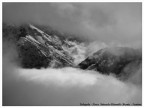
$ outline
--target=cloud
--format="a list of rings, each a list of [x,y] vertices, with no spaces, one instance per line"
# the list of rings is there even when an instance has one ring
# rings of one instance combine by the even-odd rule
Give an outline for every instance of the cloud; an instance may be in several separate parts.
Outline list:
[[[23,78],[26,80],[38,83],[41,82],[41,84],[48,85],[52,83],[53,84],[60,86],[87,86],[87,85],[89,86],[94,85],[97,79],[96,78],[98,77],[94,77],[93,74],[83,73],[82,70],[77,69],[73,68],[72,68],[68,67],[70,68],[56,69],[51,69],[53,68],[45,69],[40,69],[42,70],[34,69],[22,69],[18,70],[18,74],[17,72],[18,77]],[[78,70],[80,71],[77,71]]]
[[[80,103],[88,103],[92,104],[94,103],[98,104],[103,103],[119,103],[123,104],[123,103],[132,105],[133,103],[137,104],[141,104],[142,103],[141,98],[142,100],[142,91],[140,86],[133,85],[132,83],[125,83],[118,80],[112,76],[106,76],[93,71],[83,70],[72,68],[66,67],[68,68],[56,69],[50,69],[52,68],[44,69],[16,69],[13,73],[15,77],[12,79],[6,82],[4,82],[4,104],[7,105],[80,105]],[[10,86],[12,85],[13,87]]]
[[[122,82],[110,75],[111,76],[104,75],[99,73],[99,72],[88,70],[83,70],[75,68],[69,67],[62,68],[56,69],[51,68],[43,69],[26,69],[20,68],[17,64],[15,60],[13,62],[13,58],[18,55],[14,48],[11,44],[9,45],[13,48],[8,47],[4,48],[6,51],[3,55],[3,105],[22,105],[20,106],[29,105],[80,105],[80,103],[89,103],[93,104],[94,103],[98,104],[103,103],[130,103],[141,104],[142,102],[142,89],[140,84],[134,84],[133,82],[141,77],[141,70],[136,74],[135,75],[130,77],[129,82]],[[9,44],[7,43],[8,44],[4,44],[4,47]],[[101,43],[100,46],[101,48]]]
[[[34,22],[36,23],[49,25],[60,30],[68,32],[71,32],[75,34],[78,34],[91,40],[94,40],[106,42],[110,42],[117,41],[121,43],[133,43],[136,41],[140,41],[142,37],[142,8],[141,3],[3,3],[3,21],[10,22],[18,23],[25,22]]]
[[[136,85],[132,83],[132,81],[138,79],[141,74],[141,70],[136,74],[129,79],[129,82],[122,82],[118,80],[112,76],[106,76],[94,71],[77,69],[68,67],[67,68],[55,69],[50,68],[46,69],[23,69],[15,65],[17,64],[10,59],[17,55],[14,49],[11,50],[15,52],[13,53],[8,52],[8,56],[5,52],[3,55],[3,105],[80,105],[80,103],[106,103],[110,102],[115,103],[142,103],[142,89],[140,85]],[[88,51],[87,53],[90,54],[92,50],[97,50],[112,44],[112,46],[119,43],[134,44],[141,46],[141,3],[103,3],[63,3],[59,4],[55,3],[38,3],[40,4],[32,3],[3,3],[3,21],[17,24],[24,22],[30,22],[32,21],[41,24],[47,24],[52,26],[61,30],[77,33],[87,37],[92,40],[97,42],[89,44]]]

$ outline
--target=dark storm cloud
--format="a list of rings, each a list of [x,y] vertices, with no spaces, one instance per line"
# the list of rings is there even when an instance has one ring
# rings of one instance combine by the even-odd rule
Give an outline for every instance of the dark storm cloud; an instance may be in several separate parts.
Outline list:
[[[49,25],[59,30],[70,32],[88,37],[92,40],[102,41],[106,42],[110,42],[131,43],[140,43],[141,45],[142,31],[142,8],[141,3],[3,3],[3,21],[14,23],[30,22],[34,22],[36,23]]]

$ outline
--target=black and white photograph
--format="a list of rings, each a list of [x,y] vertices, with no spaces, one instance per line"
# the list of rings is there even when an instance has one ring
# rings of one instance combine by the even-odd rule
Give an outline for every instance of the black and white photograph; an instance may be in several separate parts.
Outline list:
[[[142,106],[142,2],[2,2],[2,106]]]

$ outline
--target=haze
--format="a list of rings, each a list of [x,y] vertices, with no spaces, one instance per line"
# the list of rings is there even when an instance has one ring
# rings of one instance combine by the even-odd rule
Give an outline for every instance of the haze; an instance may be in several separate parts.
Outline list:
[[[26,23],[31,22],[37,23],[38,24],[49,25],[61,31],[68,32],[80,35],[81,36],[93,41],[101,41],[107,43],[119,43],[123,44],[123,43],[140,45],[141,47],[142,33],[142,4],[140,3],[3,3],[3,21],[5,22],[9,22],[13,24],[18,24],[26,22]]]

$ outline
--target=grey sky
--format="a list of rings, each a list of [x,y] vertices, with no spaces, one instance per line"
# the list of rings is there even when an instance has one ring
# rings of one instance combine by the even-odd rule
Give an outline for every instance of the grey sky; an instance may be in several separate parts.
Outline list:
[[[109,42],[131,43],[141,43],[142,37],[142,4],[140,3],[3,3],[3,21],[14,23],[31,22],[31,21],[37,23],[42,24],[49,25],[59,30],[65,31],[67,32],[71,32],[75,34],[79,34],[86,37],[89,37],[89,39],[98,41]]]

